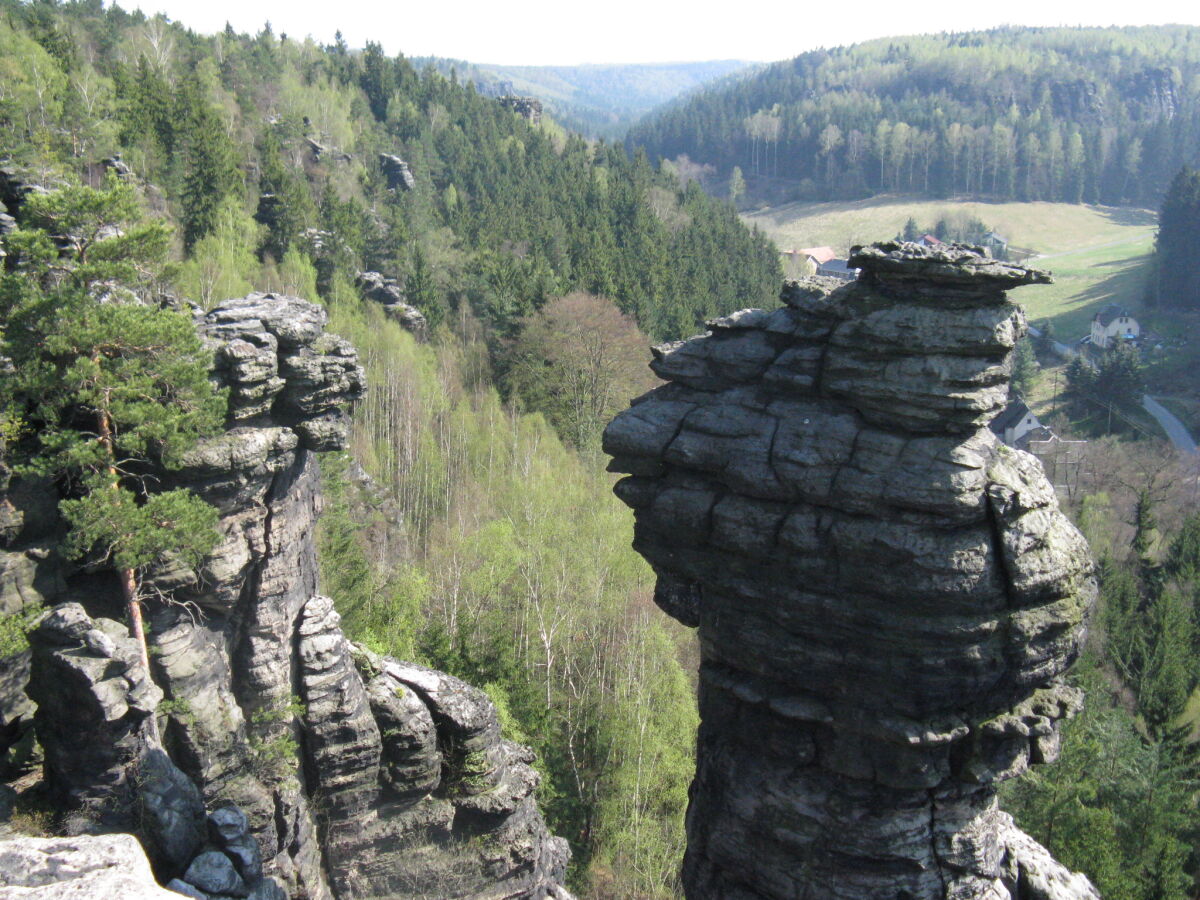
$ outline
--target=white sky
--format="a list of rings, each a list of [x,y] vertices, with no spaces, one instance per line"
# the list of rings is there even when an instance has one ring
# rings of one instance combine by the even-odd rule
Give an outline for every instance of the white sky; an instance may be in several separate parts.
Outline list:
[[[474,62],[529,65],[690,61],[729,59],[772,61],[789,58],[816,47],[832,47],[890,35],[983,29],[1003,25],[1091,25],[1200,24],[1200,4],[1190,0],[1143,0],[1133,3],[1082,2],[1078,0],[875,0],[854,3],[765,0],[513,0],[415,0],[389,3],[376,0],[117,0],[126,9],[139,7],[149,15],[159,12],[201,33],[213,33],[230,21],[237,31],[256,33],[268,19],[276,32],[329,44],[339,27],[352,48],[379,41],[389,54],[449,56]]]

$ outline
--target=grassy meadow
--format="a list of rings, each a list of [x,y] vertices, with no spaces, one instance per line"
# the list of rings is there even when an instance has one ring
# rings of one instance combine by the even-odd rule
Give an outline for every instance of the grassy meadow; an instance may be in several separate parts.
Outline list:
[[[1070,342],[1086,333],[1093,314],[1109,303],[1118,302],[1139,310],[1156,227],[1156,214],[1146,210],[1040,202],[1036,203],[930,200],[888,195],[853,202],[795,203],[743,214],[744,220],[759,227],[783,250],[827,245],[844,254],[850,246],[894,237],[911,217],[922,227],[932,227],[940,218],[959,223],[976,218],[1006,237],[1013,247],[1029,248],[1039,254],[1027,264],[1052,271],[1056,284],[1023,288],[1013,296],[1025,305],[1031,320],[1052,319],[1059,339]]]

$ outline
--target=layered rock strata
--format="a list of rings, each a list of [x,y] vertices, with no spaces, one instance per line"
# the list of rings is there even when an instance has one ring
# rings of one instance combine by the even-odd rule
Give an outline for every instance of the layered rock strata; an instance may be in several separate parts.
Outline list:
[[[415,180],[408,163],[404,160],[392,154],[380,153],[378,157],[381,169],[387,183],[388,189],[394,191],[412,191],[415,186]]]
[[[221,541],[198,573],[167,567],[153,574],[152,585],[174,601],[147,603],[153,677],[147,678],[121,620],[120,597],[110,573],[68,572],[62,587],[44,599],[60,602],[33,633],[30,693],[37,701],[36,734],[46,753],[45,785],[64,808],[75,810],[74,830],[136,830],[150,820],[161,824],[140,832],[161,881],[178,877],[205,896],[283,896],[308,900],[422,897],[563,897],[567,844],[550,836],[531,796],[537,781],[524,752],[501,739],[493,707],[483,694],[453,679],[350,648],[331,603],[319,593],[314,537],[320,505],[317,453],[345,446],[345,406],[363,393],[364,377],[352,347],[325,331],[325,310],[295,298],[256,294],[197,316],[197,326],[214,351],[216,377],[229,392],[228,430],[195,446],[179,471],[156,473],[163,487],[188,486],[219,510]],[[236,807],[247,821],[239,836],[211,833],[196,857],[196,810]],[[147,724],[157,715],[166,753],[154,779],[145,774],[155,752]],[[217,883],[232,871],[242,880],[229,892]],[[188,783],[199,788],[194,803],[186,798]]]
[[[609,425],[604,440],[613,471],[627,473],[615,493],[636,512],[635,546],[657,570],[656,600],[667,613],[698,630],[702,651],[697,773],[691,790],[684,880],[689,898],[823,898],[908,900],[1095,897],[1085,878],[1062,871],[996,807],[996,784],[1057,755],[1059,721],[1076,710],[1081,698],[1058,679],[1077,656],[1095,591],[1088,548],[1061,511],[1036,459],[999,443],[986,426],[1007,402],[1011,350],[1026,325],[1005,289],[1048,280],[1045,275],[983,257],[970,248],[887,244],[855,252],[848,263],[863,273],[848,285],[818,280],[786,284],[780,310],[745,310],[714,322],[705,336],[657,348],[652,369],[669,383],[643,396]]]

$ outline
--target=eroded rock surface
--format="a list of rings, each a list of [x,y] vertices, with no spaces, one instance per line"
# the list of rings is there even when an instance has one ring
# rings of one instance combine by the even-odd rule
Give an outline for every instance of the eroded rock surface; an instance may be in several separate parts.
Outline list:
[[[37,702],[36,731],[45,750],[47,786],[82,831],[139,830],[161,881],[175,880],[190,895],[312,900],[423,897],[560,897],[568,854],[565,842],[549,834],[531,796],[537,780],[526,751],[501,739],[494,709],[483,694],[451,678],[350,648],[330,600],[319,594],[314,540],[320,501],[317,453],[345,446],[347,404],[362,395],[365,381],[352,346],[325,331],[326,311],[296,298],[255,294],[197,315],[197,326],[214,351],[215,376],[229,392],[229,427],[191,450],[178,471],[158,473],[164,487],[188,486],[219,510],[221,540],[198,574],[168,566],[151,574],[152,584],[176,601],[146,603],[153,678],[142,669],[124,623],[117,585],[105,572],[69,573],[64,596],[33,632],[29,692]],[[157,716],[164,748],[155,748],[147,726]]]
[[[179,895],[161,887],[155,882],[147,857],[133,835],[113,834],[64,838],[16,837],[0,841],[0,900],[96,900],[100,898],[119,898],[123,900],[178,900]]]
[[[1001,445],[985,426],[1006,403],[1012,350],[1026,325],[1004,290],[1047,278],[955,246],[939,250],[892,244],[860,250],[849,259],[861,278],[843,287],[820,279],[785,285],[780,310],[745,310],[714,322],[705,336],[658,348],[652,368],[669,383],[639,398],[606,429],[612,470],[628,474],[615,491],[636,512],[635,546],[658,572],[656,600],[666,612],[699,630],[702,652],[697,774],[692,787],[684,881],[691,898],[908,898],[1078,898],[1095,896],[1085,879],[1056,869],[1029,888],[1053,863],[996,808],[996,783],[1057,755],[1057,724],[1076,709],[1081,699],[1058,679],[1078,655],[1095,589],[1088,548],[1062,513],[1036,459]]]
[[[379,153],[378,158],[389,189],[395,191],[412,191],[415,186],[415,180],[407,162],[393,154]]]

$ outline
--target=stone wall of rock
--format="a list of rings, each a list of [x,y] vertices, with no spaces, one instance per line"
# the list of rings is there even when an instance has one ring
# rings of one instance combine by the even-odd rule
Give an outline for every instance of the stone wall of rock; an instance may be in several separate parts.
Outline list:
[[[1096,897],[1086,879],[1066,873],[996,808],[996,784],[1057,755],[1059,723],[1081,699],[1058,679],[1078,654],[1095,588],[1088,548],[1062,512],[1035,458],[1001,445],[985,426],[1007,402],[1011,350],[1026,325],[1005,289],[1047,280],[1044,275],[979,256],[972,248],[888,244],[857,251],[849,263],[863,272],[854,284],[815,280],[785,285],[780,310],[746,310],[713,322],[703,337],[657,348],[652,368],[669,383],[639,398],[609,425],[603,441],[614,471],[627,473],[615,493],[636,512],[635,546],[657,570],[656,600],[665,611],[699,631],[702,652],[697,772],[691,791],[684,879],[689,898],[800,898],[919,900]]]
[[[196,785],[200,811],[233,805],[244,812],[258,867],[292,897],[308,900],[420,897],[561,897],[568,852],[564,841],[550,836],[530,794],[537,782],[524,751],[502,740],[493,707],[483,694],[447,676],[354,649],[344,637],[331,601],[319,593],[314,539],[320,505],[317,454],[346,444],[346,405],[361,395],[366,384],[352,347],[325,331],[325,310],[296,298],[256,294],[196,316],[198,328],[215,351],[215,376],[229,392],[228,430],[190,450],[180,471],[158,473],[164,488],[186,485],[219,509],[221,541],[199,573],[165,567],[150,580],[175,602],[146,604],[153,678],[146,678],[124,624],[113,574],[56,569],[56,579],[40,578],[36,564],[7,565],[21,573],[17,594],[43,586],[37,598],[58,604],[33,633],[29,694],[37,701],[36,732],[45,754],[45,784],[77,831],[139,830],[161,880],[181,876],[197,890],[193,843],[156,840],[171,827],[144,828],[147,808],[178,808],[183,783]],[[156,752],[147,724],[156,715],[169,767],[155,779],[146,778],[146,760]],[[218,842],[213,859],[230,857],[230,848]],[[176,800],[148,804],[146,791]],[[213,886],[203,896],[230,894]]]

